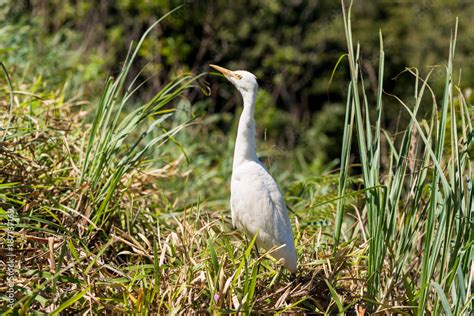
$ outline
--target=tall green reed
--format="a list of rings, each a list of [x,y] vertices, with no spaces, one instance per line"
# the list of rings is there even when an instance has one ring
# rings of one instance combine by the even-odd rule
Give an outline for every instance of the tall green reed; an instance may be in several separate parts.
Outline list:
[[[468,151],[472,141],[472,126],[468,106],[460,88],[456,87],[459,96],[454,98],[453,63],[457,31],[457,21],[450,45],[443,97],[438,108],[435,96],[428,83],[434,68],[423,79],[416,68],[405,70],[414,77],[414,100],[407,105],[403,100],[393,96],[411,116],[399,142],[382,128],[384,58],[383,39],[380,32],[380,45],[378,83],[375,107],[375,122],[371,122],[372,109],[369,105],[360,68],[360,45],[354,50],[351,28],[351,4],[347,12],[342,0],[343,15],[351,80],[348,91],[339,188],[339,195],[344,197],[351,151],[352,130],[355,128],[363,179],[365,184],[368,246],[367,261],[367,298],[370,311],[394,298],[397,291],[402,290],[413,311],[419,315],[429,311],[439,314],[457,314],[461,312],[472,312],[471,294],[473,250],[473,222],[472,165]],[[432,113],[429,121],[417,119],[418,110],[426,100],[425,93],[431,91]],[[341,198],[337,207],[335,241],[339,242],[344,213],[344,205]],[[382,135],[388,146],[387,155],[388,166],[383,166],[380,158]],[[388,170],[382,176],[379,170]]]
[[[117,190],[124,175],[133,170],[149,150],[160,146],[185,127],[186,123],[179,124],[168,130],[163,124],[172,117],[174,110],[167,107],[187,89],[196,86],[197,80],[205,74],[195,76],[188,74],[181,75],[173,79],[158,92],[149,101],[137,106],[130,113],[124,114],[126,105],[131,103],[131,98],[143,84],[135,85],[139,75],[134,78],[129,86],[125,87],[126,82],[135,59],[145,39],[153,29],[168,16],[180,8],[180,6],[165,15],[148,28],[135,47],[131,46],[128,55],[120,72],[116,78],[111,77],[107,80],[96,110],[90,133],[83,156],[80,161],[81,171],[76,185],[86,191],[77,202],[79,208],[84,209],[90,205],[92,214],[88,214],[93,224],[97,224],[102,221],[109,212],[110,202]],[[135,137],[138,132],[139,136]]]

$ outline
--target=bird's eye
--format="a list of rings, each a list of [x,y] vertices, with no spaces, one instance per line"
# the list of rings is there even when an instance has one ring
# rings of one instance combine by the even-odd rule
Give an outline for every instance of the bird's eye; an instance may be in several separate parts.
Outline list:
[[[241,78],[242,80],[242,76],[238,74],[235,74],[236,78],[240,80]]]

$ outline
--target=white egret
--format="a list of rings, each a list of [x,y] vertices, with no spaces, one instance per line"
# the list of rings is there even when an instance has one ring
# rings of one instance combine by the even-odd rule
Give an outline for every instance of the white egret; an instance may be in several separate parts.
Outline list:
[[[297,260],[292,231],[284,198],[276,182],[256,156],[255,125],[254,114],[255,102],[258,86],[256,78],[252,73],[240,70],[232,71],[216,65],[209,65],[220,72],[238,89],[242,96],[244,108],[240,117],[235,145],[231,185],[231,201],[230,199],[233,226],[252,238],[257,234],[256,245],[267,250],[278,247],[271,255],[277,259],[282,259],[285,267],[292,272],[296,272],[297,266]]]

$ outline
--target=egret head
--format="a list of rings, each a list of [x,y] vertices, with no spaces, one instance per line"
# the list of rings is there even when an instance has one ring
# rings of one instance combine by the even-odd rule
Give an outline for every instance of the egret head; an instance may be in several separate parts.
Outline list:
[[[247,71],[241,70],[232,71],[222,67],[216,65],[210,64],[209,66],[222,73],[242,94],[251,93],[255,92],[258,87],[258,84],[255,75]]]

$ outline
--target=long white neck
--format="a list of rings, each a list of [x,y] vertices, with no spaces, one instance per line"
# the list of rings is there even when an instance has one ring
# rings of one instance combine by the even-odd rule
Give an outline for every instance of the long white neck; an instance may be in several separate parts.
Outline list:
[[[252,91],[242,93],[244,107],[240,117],[234,151],[233,170],[246,161],[258,161],[256,150],[256,143],[255,139],[256,135],[256,131],[254,115],[256,92],[257,94],[257,87]]]

